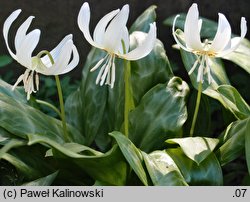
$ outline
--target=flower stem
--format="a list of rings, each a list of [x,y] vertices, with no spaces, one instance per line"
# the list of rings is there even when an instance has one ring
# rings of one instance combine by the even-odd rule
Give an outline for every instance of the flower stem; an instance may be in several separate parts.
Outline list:
[[[60,106],[61,117],[63,129],[64,136],[64,140],[67,142],[69,139],[67,131],[67,128],[65,115],[64,104],[62,90],[59,77],[58,75],[55,75],[55,77],[58,93],[59,100]]]
[[[124,67],[125,65],[124,72],[125,94],[124,112],[124,133],[127,138],[129,134],[129,112],[133,109],[135,108],[133,97],[133,95],[131,83],[131,68],[130,61],[124,60]],[[123,39],[122,42],[124,55],[126,52],[125,45]]]
[[[129,131],[129,112],[135,107],[134,104],[132,89],[130,80],[131,74],[131,66],[129,61],[124,61],[125,63],[124,79],[125,83],[125,97],[124,114],[124,128],[125,136],[128,137]]]
[[[200,81],[198,85],[198,92],[197,96],[195,109],[192,123],[190,131],[190,137],[192,137],[194,132],[196,122],[199,109],[200,102],[201,98],[202,88],[202,82]]]
[[[49,109],[50,107],[53,111],[57,113],[57,116],[58,114],[61,119],[61,112],[53,105],[52,104],[42,100],[36,99],[36,101],[37,103],[48,107]]]
[[[64,104],[62,90],[59,77],[58,75],[55,75],[55,78],[57,87],[58,95],[60,106],[60,117],[62,121],[62,126],[63,130],[64,140],[65,142],[69,141],[69,136],[67,130],[66,120],[65,115]],[[54,64],[54,60],[50,53],[51,52],[44,50],[46,51],[42,51],[37,55],[39,58],[44,54],[48,56],[52,65]]]

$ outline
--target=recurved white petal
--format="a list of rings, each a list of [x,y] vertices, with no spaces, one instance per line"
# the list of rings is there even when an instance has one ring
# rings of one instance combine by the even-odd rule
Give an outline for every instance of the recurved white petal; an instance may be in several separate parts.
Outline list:
[[[124,54],[128,53],[130,45],[129,33],[127,27],[125,27],[127,26],[123,27],[123,31],[122,32],[120,41],[122,42],[123,40],[123,43],[120,43],[118,48],[117,46],[118,49],[116,50],[115,51],[116,54]],[[126,47],[123,47],[124,46]]]
[[[64,71],[57,72],[57,71],[54,73],[59,75],[67,73],[74,69],[78,64],[79,62],[79,54],[75,45],[73,45],[72,48],[72,52],[73,56],[71,57],[73,57],[69,64],[67,65],[65,69],[62,70]]]
[[[59,54],[57,62],[52,65],[51,67],[47,68],[43,68],[37,69],[37,71],[45,75],[57,75],[64,71],[66,69],[71,57],[72,52],[73,42],[72,40],[68,40],[64,45],[61,50],[60,54]]]
[[[8,34],[10,27],[12,24],[16,19],[19,15],[21,11],[21,9],[19,9],[15,11],[5,20],[3,27],[3,34],[7,48],[9,52],[13,59],[17,60],[16,56],[11,50],[9,46],[8,39]]]
[[[230,41],[231,39],[231,28],[229,23],[226,18],[223,14],[219,13],[219,20],[218,25],[217,32],[213,41],[210,48],[211,51],[218,52],[224,49]]]
[[[185,40],[187,47],[192,49],[195,50],[201,50],[203,49],[200,37],[199,20],[199,14],[197,4],[194,3],[190,8],[187,14],[185,23],[184,28],[184,34]]]
[[[201,32],[202,24],[203,23],[202,19],[199,19],[198,21],[199,33]]]
[[[15,38],[15,49],[18,50],[22,42],[25,38],[27,31],[31,23],[34,18],[34,16],[29,16],[31,17],[27,18],[25,22],[18,28]]]
[[[184,50],[189,52],[192,51],[192,50],[183,45],[178,38],[177,34],[175,30],[175,25],[177,20],[180,15],[176,15],[176,17],[174,19],[172,29],[172,34],[178,46]]]
[[[139,32],[135,32],[138,34],[134,35],[134,36],[139,43],[138,47],[128,53],[123,55],[118,55],[121,57],[127,60],[137,60],[142,58],[149,54],[152,50],[155,44],[156,38],[156,25],[157,24],[154,23],[150,24],[150,29],[148,33],[145,38],[145,33]]]
[[[120,47],[121,43],[122,36],[124,33],[124,27],[126,27],[127,19],[128,21],[129,10],[129,6],[127,5],[125,5],[121,10],[113,19],[108,26],[106,30],[103,43],[104,47],[107,51],[114,52],[118,51]]]
[[[67,41],[72,40],[73,37],[72,34],[68,34],[70,35],[65,36],[62,40],[54,49],[50,51],[50,53],[55,63],[56,61],[57,63],[58,57],[59,56],[62,49]],[[51,62],[48,56],[46,55],[42,57],[41,58],[41,59],[44,65],[48,67],[52,66]]]
[[[238,48],[242,40],[245,36],[247,32],[247,26],[246,21],[244,17],[242,17],[241,20],[241,36],[239,37],[235,37],[232,39],[231,40],[231,47],[226,47],[228,48],[222,51],[218,54],[215,56],[220,57],[222,57],[232,52]]]
[[[112,11],[104,16],[98,23],[95,28],[93,35],[94,41],[101,46],[101,45],[103,42],[104,36],[107,26],[109,23],[120,10],[121,9],[117,9],[117,10]]]
[[[90,10],[89,5],[86,1],[82,6],[79,13],[78,18],[78,25],[81,31],[83,32],[84,36],[89,43],[93,46],[99,48],[103,48],[98,45],[98,44],[94,42],[90,34],[89,28],[90,18]]]
[[[32,70],[32,53],[37,45],[39,41],[40,37],[40,33],[41,33],[39,29],[36,29],[34,30],[28,34],[26,36],[22,42],[21,43],[19,49],[18,49],[16,54],[17,60],[19,63],[27,68]]]

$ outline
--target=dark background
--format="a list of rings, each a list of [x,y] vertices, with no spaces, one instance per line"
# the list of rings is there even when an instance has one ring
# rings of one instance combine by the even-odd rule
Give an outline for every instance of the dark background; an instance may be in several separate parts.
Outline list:
[[[82,76],[80,73],[88,52],[91,46],[87,43],[77,25],[77,18],[80,8],[85,1],[83,0],[41,0],[37,1],[31,0],[0,0],[0,23],[1,29],[6,18],[15,10],[20,8],[23,10],[16,21],[10,32],[9,43],[13,42],[17,27],[29,16],[33,15],[36,17],[33,21],[31,29],[38,28],[42,31],[40,42],[33,55],[44,49],[51,50],[66,35],[73,32],[74,40],[80,54],[80,62],[79,66],[69,73],[74,79],[78,79]],[[249,0],[199,0],[195,1],[189,0],[105,0],[89,0],[90,8],[92,13],[91,18],[91,33],[102,16],[114,9],[120,8],[126,3],[130,5],[130,12],[128,28],[137,17],[146,9],[153,4],[157,6],[157,16],[158,38],[163,41],[168,56],[176,63],[180,63],[179,54],[171,48],[172,44],[174,43],[170,28],[163,25],[163,21],[168,17],[176,14],[180,12],[187,12],[192,3],[198,3],[200,15],[208,18],[217,21],[218,17],[218,12],[225,14],[231,25],[234,33],[239,34],[240,32],[240,20],[241,16],[245,16],[248,22],[250,21],[250,4]],[[1,69],[0,73],[3,74],[10,69],[14,70],[18,76],[25,69],[15,62]],[[9,53],[8,52],[1,32],[0,37],[0,55]],[[250,36],[248,31],[247,37],[249,40]]]

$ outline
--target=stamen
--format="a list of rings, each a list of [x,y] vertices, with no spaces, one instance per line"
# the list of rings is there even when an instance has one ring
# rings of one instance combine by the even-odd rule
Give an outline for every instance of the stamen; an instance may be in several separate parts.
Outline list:
[[[202,61],[201,59],[200,65],[198,69],[197,82],[203,82],[203,74],[204,68],[205,56],[202,56]]]
[[[105,84],[108,85],[112,84],[111,83],[111,71],[109,69],[107,76]],[[112,65],[111,66],[112,68]]]
[[[39,88],[39,76],[37,72],[36,73],[35,81],[36,85],[36,89],[38,92]]]
[[[22,76],[21,74],[14,85],[13,84],[12,90],[12,92],[23,79],[24,78],[24,74],[22,74]]]
[[[109,55],[108,53],[105,57],[98,61],[96,65],[92,68],[91,67],[90,72],[92,72],[99,68],[99,67],[103,62]]]
[[[108,63],[109,59],[107,59],[103,66],[101,68],[99,72],[96,80],[96,84],[98,84],[100,80],[104,70]]]
[[[196,68],[199,61],[198,59],[197,59],[188,73],[190,76]]]
[[[27,80],[29,76],[31,70],[30,69],[26,69],[25,73],[24,74],[23,82],[25,83]]]
[[[206,67],[207,73],[208,83],[210,84],[212,80],[211,71],[210,70],[209,59],[207,55],[205,59],[206,61]]]
[[[200,65],[198,69],[197,82],[200,83],[198,82],[203,82],[203,67],[200,63]]]
[[[104,84],[105,78],[106,78],[108,73],[110,70],[112,60],[112,56],[110,56],[109,60],[108,58],[108,63],[102,76],[101,79],[100,85],[102,86]]]
[[[115,57],[113,57],[112,65],[111,70],[112,68],[111,79],[111,88],[115,87],[114,86],[115,80]]]

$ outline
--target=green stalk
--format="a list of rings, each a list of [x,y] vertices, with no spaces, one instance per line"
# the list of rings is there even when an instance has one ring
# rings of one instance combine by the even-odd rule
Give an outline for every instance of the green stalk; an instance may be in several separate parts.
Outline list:
[[[58,114],[61,119],[61,112],[53,105],[52,104],[42,100],[36,99],[36,101],[37,103],[45,106],[52,109],[52,110]]]
[[[129,134],[129,112],[133,109],[135,108],[133,97],[133,95],[131,83],[131,68],[130,61],[124,60],[124,74],[125,92],[125,96],[124,113],[124,133],[127,138]],[[122,39],[123,52],[126,53],[125,45],[123,40]]]
[[[62,90],[59,77],[58,75],[55,75],[56,85],[57,85],[58,95],[60,106],[61,117],[63,129],[64,135],[64,140],[67,142],[69,139],[67,131],[67,128],[65,114],[64,104]]]
[[[192,123],[190,131],[190,137],[192,137],[194,132],[196,122],[199,109],[200,102],[201,98],[202,88],[202,82],[200,81],[198,85],[198,92],[197,96],[195,109]]]
[[[69,134],[68,136],[65,114],[64,104],[62,90],[59,77],[58,75],[55,75],[55,78],[57,87],[58,95],[60,106],[60,115],[62,122],[63,133],[65,142],[69,141]],[[42,51],[37,55],[39,58],[44,54],[46,54],[49,58],[53,66],[54,62],[53,57],[51,55],[49,51]]]

